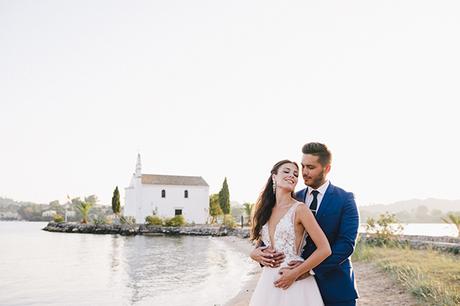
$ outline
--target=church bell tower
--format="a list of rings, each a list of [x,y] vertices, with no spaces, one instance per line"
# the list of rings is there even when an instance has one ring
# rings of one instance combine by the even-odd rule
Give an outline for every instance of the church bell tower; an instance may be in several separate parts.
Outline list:
[[[140,153],[138,153],[136,166],[135,175],[136,178],[140,178],[142,174],[141,171],[141,158]]]

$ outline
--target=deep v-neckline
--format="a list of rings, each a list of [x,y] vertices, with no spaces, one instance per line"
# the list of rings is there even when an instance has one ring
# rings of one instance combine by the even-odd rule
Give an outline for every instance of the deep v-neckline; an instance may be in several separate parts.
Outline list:
[[[286,211],[278,221],[275,226],[273,232],[273,236],[271,234],[270,231],[270,223],[271,222],[267,221],[267,227],[270,244],[273,249],[275,249],[275,247],[274,240],[277,228],[277,227],[281,221],[285,218],[288,213],[292,208],[295,204],[295,201]],[[272,236],[273,238],[272,240]]]

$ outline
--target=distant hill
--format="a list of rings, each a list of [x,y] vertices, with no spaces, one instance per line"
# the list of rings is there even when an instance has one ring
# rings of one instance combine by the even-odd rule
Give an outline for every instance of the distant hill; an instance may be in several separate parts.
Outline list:
[[[436,209],[440,210],[444,213],[451,211],[460,211],[460,200],[447,200],[441,199],[429,198],[427,199],[414,199],[410,200],[400,201],[390,204],[378,204],[374,205],[362,206],[359,208],[368,211],[377,212],[381,213],[386,211],[394,213],[404,210],[409,211],[416,209],[420,206],[426,206],[429,210]]]
[[[360,214],[361,223],[365,223],[368,218],[378,218],[382,214],[387,212],[395,215],[398,221],[404,223],[443,223],[442,218],[446,217],[447,213],[455,213],[460,215],[460,200],[450,200],[430,198],[426,199],[415,199],[400,201],[389,204],[378,204],[358,207]],[[232,200],[231,204],[233,216],[238,219],[240,215],[245,215],[243,207],[241,203]]]
[[[39,205],[39,203],[27,202],[20,201],[16,201],[12,199],[8,198],[0,197],[0,207],[7,207],[11,205],[24,206],[30,205],[33,204]]]
[[[446,216],[447,213],[452,212],[460,214],[460,200],[447,200],[441,199],[429,198],[427,199],[415,199],[400,201],[390,204],[379,204],[359,207],[361,222],[366,222],[367,218],[372,217],[377,217],[381,214],[387,212],[395,215],[400,222],[441,223],[443,222],[441,218]]]
[[[72,203],[66,203],[62,205],[57,201],[53,201],[48,204],[40,204],[29,202],[16,201],[8,198],[0,197],[0,220],[14,220],[37,221],[48,221],[52,219],[52,217],[43,213],[48,210],[55,211],[57,214],[64,215],[66,211],[74,211],[75,213],[74,217],[69,217],[69,221],[77,221],[81,219],[80,213],[76,207],[81,200],[78,198],[72,199]],[[90,217],[93,218],[97,216],[105,216],[111,214],[111,207],[97,204],[97,197],[93,195],[91,196],[85,197],[85,201],[93,200],[94,204],[91,210]]]

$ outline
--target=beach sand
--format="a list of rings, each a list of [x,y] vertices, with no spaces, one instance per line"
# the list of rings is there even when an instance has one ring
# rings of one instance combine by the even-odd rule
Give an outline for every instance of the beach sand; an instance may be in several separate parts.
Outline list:
[[[420,305],[414,297],[400,287],[374,264],[366,262],[357,262],[353,263],[357,285],[360,296],[357,305],[362,306],[386,305],[403,306],[411,306]],[[252,294],[259,278],[261,270],[256,263],[252,272],[251,270],[249,280],[245,283],[242,290],[233,298],[224,305],[226,306],[248,306]],[[222,238],[230,246],[244,255],[248,256],[253,247],[249,240],[231,236]]]
[[[245,283],[242,290],[234,297],[223,306],[247,306],[251,297],[258,280],[261,272],[261,268],[258,264],[254,262],[254,267],[249,273],[249,279]],[[249,257],[250,252],[252,251],[254,247],[248,239],[244,239],[232,236],[228,236],[226,237],[221,237],[220,239],[224,240],[227,244],[235,250],[239,252],[244,256]]]

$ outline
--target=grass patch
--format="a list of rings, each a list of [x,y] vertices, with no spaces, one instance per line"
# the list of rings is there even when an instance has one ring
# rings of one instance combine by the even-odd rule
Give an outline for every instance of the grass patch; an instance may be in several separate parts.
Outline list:
[[[460,305],[460,257],[453,255],[433,250],[417,250],[402,246],[395,246],[391,247],[385,246],[372,246],[361,241],[357,244],[355,252],[352,259],[356,261],[367,261],[374,262],[405,288],[419,299],[425,305]]]

